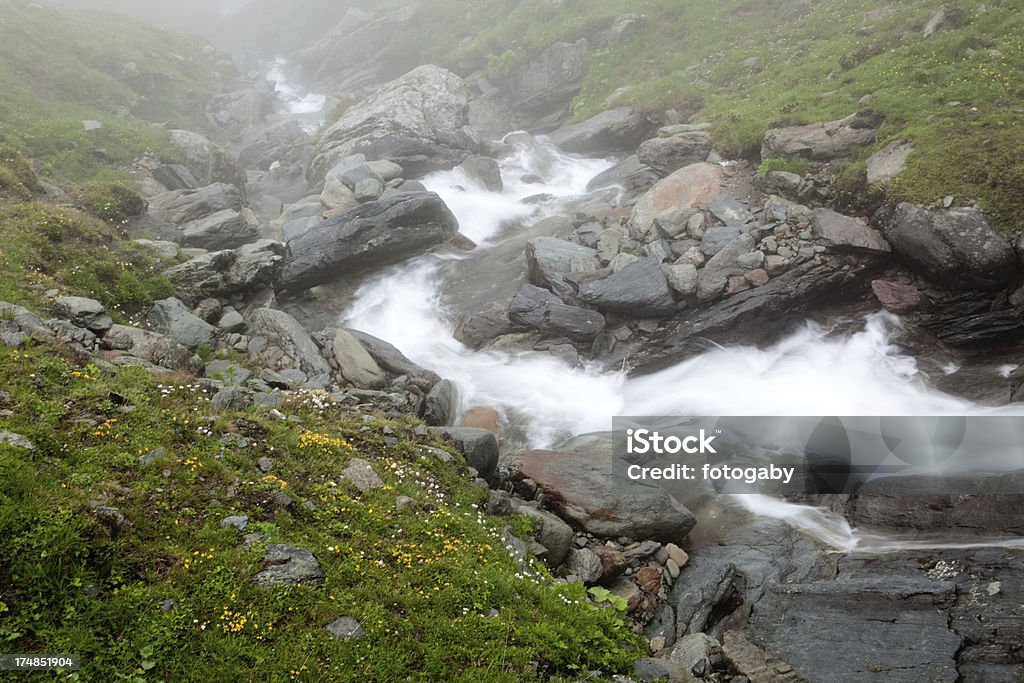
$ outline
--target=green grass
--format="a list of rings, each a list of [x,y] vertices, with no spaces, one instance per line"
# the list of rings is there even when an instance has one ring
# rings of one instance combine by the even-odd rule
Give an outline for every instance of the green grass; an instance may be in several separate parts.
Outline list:
[[[641,653],[641,642],[613,608],[592,603],[581,585],[555,585],[541,567],[518,568],[497,538],[503,521],[478,512],[487,492],[470,484],[456,469],[420,452],[411,420],[353,415],[310,394],[293,398],[283,409],[302,421],[282,420],[259,410],[209,417],[208,397],[185,377],[158,381],[137,367],[109,373],[73,362],[54,349],[43,346],[18,351],[0,347],[0,384],[10,395],[0,407],[13,412],[0,425],[32,440],[36,452],[0,447],[0,643],[11,652],[73,652],[82,655],[83,667],[70,681],[362,681],[414,680],[505,681],[563,679],[593,669],[624,672]],[[248,514],[249,530],[312,551],[327,572],[324,587],[300,586],[262,591],[249,582],[260,567],[266,542],[245,549],[237,531],[219,529],[218,520],[230,514]],[[339,477],[347,461],[356,456],[370,460],[387,486],[361,495]],[[326,633],[323,626],[342,615],[357,617],[368,633],[363,639],[342,643]],[[119,508],[131,524],[115,534],[98,521],[90,506],[96,502]],[[408,495],[434,509],[395,511],[395,495]],[[141,467],[138,456],[160,446],[168,451],[155,465]],[[280,491],[295,501],[285,510],[269,502]],[[260,456],[273,458],[273,469],[265,476],[255,467]],[[110,400],[112,390],[128,398],[128,411]],[[385,446],[384,433],[395,434],[398,445]],[[177,601],[174,611],[160,609],[166,600]]]
[[[943,4],[953,27],[924,39],[920,30],[941,4],[922,0],[904,2],[821,0],[804,16],[783,17],[790,0],[648,0],[483,1],[435,0],[423,3],[413,29],[392,41],[395,50],[413,50],[418,60],[433,60],[465,72],[484,67],[499,75],[554,42],[588,35],[622,13],[639,13],[645,18],[639,34],[618,47],[592,52],[582,89],[572,106],[577,120],[604,110],[615,92],[615,104],[632,104],[645,111],[671,111],[711,123],[715,146],[727,156],[757,158],[763,134],[772,127],[836,119],[867,108],[885,118],[878,145],[866,154],[897,138],[912,140],[916,146],[907,170],[888,191],[890,199],[930,203],[946,195],[980,202],[1006,230],[1024,230],[1024,194],[1019,190],[1024,168],[1024,8],[1018,0],[986,3],[983,13],[973,0],[951,0]]]
[[[218,63],[202,41],[148,27],[126,18],[97,12],[64,13],[26,7],[26,3],[0,0],[4,39],[0,43],[0,136],[35,163],[36,172],[63,182],[80,183],[98,177],[110,177],[110,168],[123,168],[146,152],[173,159],[166,131],[151,124],[164,124],[202,130],[207,125],[203,108],[210,97],[231,76],[231,68]],[[82,120],[99,120],[104,127],[86,132]]]
[[[173,286],[159,274],[161,267],[148,251],[121,240],[118,228],[81,211],[35,201],[0,205],[0,240],[5,246],[0,252],[0,300],[39,310],[45,306],[41,292],[53,288],[65,293],[96,298],[107,306],[116,319],[122,322],[156,300],[173,295]]]

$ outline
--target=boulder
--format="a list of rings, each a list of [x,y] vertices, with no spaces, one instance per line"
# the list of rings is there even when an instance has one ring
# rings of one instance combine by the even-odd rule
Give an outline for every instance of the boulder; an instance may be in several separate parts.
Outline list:
[[[184,164],[199,184],[224,183],[244,185],[245,175],[230,155],[222,148],[197,133],[184,130],[170,130],[170,143],[184,155]]]
[[[625,195],[621,198],[622,203],[646,193],[661,179],[661,175],[653,169],[641,163],[636,155],[632,155],[599,174],[589,181],[586,190],[590,192],[610,187],[620,187]]]
[[[746,206],[730,195],[722,193],[708,203],[708,211],[725,225],[732,227],[741,227],[753,221],[754,217]]]
[[[255,575],[252,580],[258,586],[262,588],[271,588],[282,585],[295,585],[318,586],[322,585],[325,579],[325,574],[319,563],[313,554],[307,550],[301,548],[280,544],[272,544],[267,547],[267,551],[264,560],[264,570]]]
[[[151,172],[152,177],[167,190],[189,189],[198,188],[200,184],[191,173],[186,166],[179,164],[172,164],[159,166]]]
[[[602,112],[581,122],[565,126],[549,134],[548,139],[565,152],[584,154],[605,154],[635,149],[651,128],[650,122],[644,115],[634,112],[633,107],[619,107]]]
[[[630,221],[630,230],[633,237],[642,238],[648,234],[653,226],[657,216],[670,209],[684,210],[713,200],[720,192],[724,172],[720,164],[696,163],[678,170],[659,182],[640,198],[634,207]]]
[[[341,374],[347,381],[360,388],[376,389],[386,385],[387,377],[373,358],[354,335],[345,329],[337,329],[332,342],[333,355],[340,369]]]
[[[701,239],[700,250],[703,255],[710,258],[714,256],[743,234],[742,228],[734,226],[716,226],[705,231]]]
[[[109,330],[113,324],[112,318],[107,314],[103,305],[98,301],[84,297],[72,296],[63,296],[56,299],[53,306],[54,314],[59,318],[70,321],[73,325],[87,329],[101,335]]]
[[[458,408],[458,388],[451,380],[443,379],[432,387],[424,399],[422,406],[422,418],[425,423],[432,426],[447,426],[451,424]]]
[[[931,210],[908,203],[900,203],[897,208],[893,219],[884,229],[884,233],[892,247],[911,267],[938,284],[950,287],[984,289],[997,287],[1006,283],[1017,272],[1018,262],[1011,242],[998,232],[984,213],[974,208],[957,208],[945,210]]]
[[[854,114],[843,119],[829,122],[772,129],[766,133],[762,143],[761,158],[766,159],[780,157],[795,157],[824,162],[849,157],[854,147],[870,145],[877,139],[877,128],[869,118]]]
[[[871,228],[862,220],[842,215],[829,209],[820,208],[814,211],[812,225],[815,235],[826,242],[827,246],[833,251],[861,251],[887,253],[891,252],[891,247],[878,231]]]
[[[494,434],[485,429],[466,427],[432,427],[431,431],[446,437],[456,444],[465,457],[467,466],[474,468],[481,477],[488,478],[493,475],[497,467],[499,451],[497,440]]]
[[[222,297],[243,294],[252,294],[264,289],[276,289],[283,268],[286,249],[284,244],[270,240],[260,240],[233,250],[225,250],[207,253],[165,270],[162,274],[174,284],[179,297],[192,304],[208,297]]]
[[[551,567],[556,567],[563,563],[571,551],[574,533],[571,527],[556,516],[549,512],[526,505],[516,505],[514,511],[527,517],[533,522],[533,534],[537,541],[547,549],[546,560]]]
[[[894,140],[870,156],[867,162],[867,181],[869,185],[884,184],[888,183],[906,167],[907,161],[914,148],[912,143],[900,140]]]
[[[300,369],[310,377],[331,373],[331,368],[321,354],[320,350],[308,333],[293,317],[282,311],[264,308],[255,311],[249,318],[249,336],[261,336],[282,349],[286,355],[292,358]]]
[[[451,72],[433,65],[424,65],[383,86],[367,99],[347,109],[340,118],[323,132],[318,140],[310,170],[312,180],[319,180],[342,158],[355,153],[364,153],[368,159],[387,159],[400,165],[410,177],[414,177],[436,170],[454,168],[477,144],[476,136],[468,129],[469,90],[464,81]]]
[[[602,577],[603,567],[601,557],[595,552],[588,548],[579,549],[571,548],[565,563],[566,571],[575,576],[584,583],[589,584],[597,582]]]
[[[541,236],[530,239],[526,245],[527,276],[530,283],[534,285],[547,288],[558,295],[564,300],[571,298],[572,292],[570,285],[564,280],[564,275],[571,272],[597,271],[601,267],[596,250],[554,237]]]
[[[281,280],[282,287],[292,290],[301,290],[406,259],[448,239],[458,231],[457,220],[441,199],[434,193],[411,192],[396,194],[374,202],[369,202],[349,211],[325,220],[288,243],[290,256],[285,265]]]
[[[241,193],[236,186],[223,183],[216,183],[195,189],[174,190],[156,195],[149,200],[148,209],[150,214],[161,221],[180,226],[224,210],[239,212],[242,207]]]
[[[636,540],[654,539],[663,542],[680,542],[696,524],[694,516],[662,489],[613,478],[610,453],[574,453],[534,450],[525,455],[520,466],[521,472],[543,489],[553,502],[560,517],[599,537],[606,538],[625,537]]]
[[[266,170],[275,162],[301,161],[310,155],[313,142],[298,120],[289,119],[269,128],[239,153],[239,162],[244,168]]]
[[[238,247],[258,239],[259,233],[257,225],[248,221],[242,214],[232,209],[225,209],[182,225],[182,246],[210,250],[228,249]]]
[[[707,124],[672,126],[660,129],[657,137],[644,141],[636,151],[640,163],[652,168],[663,176],[667,176],[679,169],[689,165],[706,161],[711,151],[711,142]]]
[[[436,384],[441,378],[435,373],[417,365],[410,360],[395,347],[388,342],[361,331],[349,329],[348,331],[353,335],[373,358],[381,368],[396,375],[404,375],[423,380],[430,385]]]
[[[192,313],[183,302],[175,298],[168,298],[154,303],[147,316],[147,321],[153,330],[166,335],[174,341],[190,349],[194,350],[201,346],[205,346],[212,350],[217,344],[217,329]]]
[[[498,79],[498,83],[511,97],[516,108],[530,114],[543,115],[567,105],[579,91],[586,68],[585,60],[590,51],[590,45],[584,37],[574,43],[558,42],[535,54],[529,59]]]
[[[546,290],[526,283],[519,291],[510,303],[508,318],[514,324],[535,329],[546,335],[565,337],[576,342],[585,342],[593,340],[605,327],[605,319],[600,313],[563,303],[557,296]]]
[[[654,317],[672,314],[677,306],[658,258],[644,258],[628,264],[612,274],[602,279],[588,281],[580,287],[578,298],[600,310],[624,314],[633,317]]]
[[[696,293],[697,289],[698,273],[696,266],[690,263],[684,263],[664,267],[664,270],[669,286],[675,291],[682,296],[691,296]]]
[[[924,298],[920,291],[912,285],[880,279],[871,283],[873,293],[885,309],[897,315],[903,315],[920,309],[925,302]]]
[[[198,375],[202,373],[204,366],[202,359],[185,347],[158,333],[129,326],[113,325],[103,339],[104,348],[129,352],[132,356],[166,369]]]
[[[469,177],[491,192],[501,192],[503,188],[503,183],[498,162],[490,157],[478,156],[471,156],[461,163],[460,168]]]

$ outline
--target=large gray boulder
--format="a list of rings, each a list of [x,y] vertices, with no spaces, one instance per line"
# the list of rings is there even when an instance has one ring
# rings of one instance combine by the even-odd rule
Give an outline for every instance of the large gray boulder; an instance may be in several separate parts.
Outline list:
[[[599,174],[589,181],[586,190],[590,192],[609,187],[619,187],[624,191],[620,202],[624,204],[628,201],[642,195],[652,188],[661,178],[660,174],[652,168],[641,163],[636,155],[632,155]]]
[[[464,455],[467,466],[475,468],[482,478],[489,478],[496,470],[499,452],[497,440],[493,433],[485,429],[472,427],[433,427],[430,431],[444,436],[453,441]]]
[[[270,240],[261,240],[233,250],[225,250],[207,253],[165,270],[162,274],[174,284],[178,296],[192,305],[205,298],[253,294],[267,288],[276,288],[284,263],[286,249],[284,244]]]
[[[73,296],[61,296],[54,303],[54,313],[59,318],[67,320],[76,326],[87,329],[98,334],[103,334],[113,326],[113,320],[107,313],[104,306],[99,302],[89,298]]]
[[[946,210],[931,210],[908,203],[900,203],[892,220],[884,229],[885,236],[898,254],[923,275],[939,284],[964,288],[994,288],[1007,282],[1018,271],[1018,260],[1009,239],[999,233],[984,213],[974,208],[958,208]]]
[[[221,183],[244,185],[245,175],[231,156],[222,148],[199,134],[184,130],[170,130],[170,143],[182,153],[184,164],[200,184]]]
[[[198,375],[202,373],[204,366],[202,359],[185,347],[158,333],[129,326],[113,325],[103,339],[104,348],[128,352],[132,356],[166,369]]]
[[[232,209],[225,209],[182,225],[182,246],[212,250],[231,249],[251,242],[259,238],[258,225],[248,222],[242,214]]]
[[[250,317],[248,333],[252,336],[263,336],[271,343],[276,345],[287,355],[292,358],[302,371],[311,377],[330,373],[331,369],[320,350],[307,331],[293,317],[282,311],[265,308],[256,310]]]
[[[574,43],[558,42],[534,55],[524,63],[498,79],[499,83],[510,95],[516,108],[532,114],[546,114],[565,105],[579,92],[586,69],[585,60],[591,49],[590,44],[584,37]]]
[[[414,363],[410,360],[395,347],[388,342],[361,331],[349,329],[348,330],[373,358],[381,368],[396,375],[405,375],[425,382],[430,385],[437,384],[441,379],[437,374]]]
[[[166,335],[176,342],[190,349],[196,349],[201,346],[212,348],[216,345],[218,332],[216,328],[193,314],[180,299],[168,298],[154,303],[147,316],[147,320],[152,328],[156,331]]]
[[[605,319],[600,313],[563,303],[558,297],[546,290],[526,283],[520,290],[510,303],[508,319],[514,324],[536,329],[546,335],[564,337],[574,341],[584,342],[593,340],[605,327]]]
[[[613,477],[612,460],[607,453],[574,453],[536,450],[526,453],[520,466],[521,472],[539,485],[554,503],[560,516],[590,533],[605,538],[627,537],[636,540],[652,540],[679,543],[697,523],[694,516],[662,489],[618,480]]]
[[[337,329],[332,342],[332,349],[335,360],[338,364],[343,377],[354,385],[361,388],[375,389],[384,386],[387,381],[387,377],[370,354],[354,335],[345,329]]]
[[[650,257],[630,263],[611,275],[602,279],[588,281],[580,287],[579,296],[581,300],[594,306],[599,310],[624,314],[633,317],[656,317],[672,314],[675,310],[676,304],[670,288],[657,258]]]
[[[570,289],[563,276],[568,273],[594,271],[600,268],[596,250],[553,237],[541,236],[530,239],[526,245],[527,274],[530,284],[548,288],[565,299]]]
[[[341,158],[361,152],[369,159],[385,159],[398,163],[411,178],[435,170],[455,167],[479,142],[468,126],[469,89],[462,79],[447,70],[431,65],[424,65],[385,85],[369,98],[351,107],[323,133],[317,143],[310,173],[312,180],[320,180]]]
[[[657,137],[644,141],[637,150],[638,161],[665,176],[688,165],[705,161],[711,152],[711,140],[708,130],[709,126],[704,124],[665,127],[659,130]]]
[[[238,161],[244,168],[266,170],[275,162],[298,161],[304,160],[311,155],[313,142],[298,120],[290,119],[269,128],[240,152]]]
[[[712,201],[719,195],[724,175],[723,169],[719,164],[697,163],[679,169],[656,184],[638,200],[634,207],[630,221],[630,231],[633,237],[642,238],[648,235],[658,216],[671,209],[682,211]]]
[[[533,524],[533,536],[547,551],[545,559],[551,567],[556,567],[564,562],[572,549],[572,543],[574,539],[574,533],[571,527],[552,513],[526,505],[515,505],[514,512],[529,518]]]
[[[562,127],[549,135],[549,140],[564,151],[583,154],[601,154],[635,149],[652,127],[648,119],[641,114],[635,113],[632,107],[619,107],[602,112],[581,122]]]
[[[291,290],[301,290],[403,260],[447,240],[459,230],[457,220],[441,199],[435,193],[413,192],[396,194],[374,202],[369,202],[340,215],[327,219],[288,243],[290,254],[282,275],[281,286]]]
[[[837,251],[859,251],[887,253],[891,251],[890,245],[880,233],[867,225],[864,221],[856,218],[845,216],[829,209],[822,208],[814,210],[813,221],[813,228],[816,236],[825,241],[830,249]]]
[[[176,190],[158,194],[150,198],[148,208],[150,214],[159,220],[179,226],[225,210],[240,211],[242,207],[241,193],[236,186],[224,183],[215,183],[200,188]]]
[[[813,124],[772,129],[766,133],[762,143],[761,156],[764,159],[779,157],[795,157],[824,162],[849,157],[854,147],[869,145],[877,140],[877,128],[869,118],[855,114],[840,120]]]

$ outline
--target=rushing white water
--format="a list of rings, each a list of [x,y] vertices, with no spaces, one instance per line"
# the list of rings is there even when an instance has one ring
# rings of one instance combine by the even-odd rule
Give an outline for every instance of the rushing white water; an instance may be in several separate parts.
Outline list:
[[[869,316],[860,332],[831,336],[828,329],[812,323],[771,347],[718,347],[654,374],[628,379],[622,371],[572,367],[548,353],[473,352],[455,339],[439,295],[439,255],[428,255],[395,267],[364,284],[342,318],[344,324],[390,341],[415,362],[458,384],[462,409],[485,404],[526,422],[526,436],[533,447],[546,447],[567,436],[611,429],[613,415],[953,415],[986,414],[993,410],[939,392],[922,381],[914,358],[901,354],[891,341],[900,320],[884,312]],[[440,194],[459,220],[462,231],[484,249],[500,240],[509,224],[524,224],[559,211],[557,200],[539,208],[522,203],[522,198],[541,192],[564,198],[584,195],[587,181],[610,164],[606,161],[578,158],[562,154],[546,142],[514,134],[515,152],[500,163],[506,189],[500,193],[490,192],[459,170],[435,174],[423,180],[426,187]],[[886,552],[917,547],[944,548],[1007,544],[1024,547],[1024,541],[1000,539],[972,544],[904,540],[855,532],[841,516],[816,508],[793,504],[767,496],[741,495],[740,504],[759,515],[783,519],[827,545],[845,552]],[[540,176],[543,184],[528,183],[529,175]]]
[[[275,91],[284,105],[287,112],[296,117],[307,131],[315,130],[323,121],[322,116],[316,116],[322,113],[326,105],[327,99],[324,95],[304,91],[290,83],[286,75],[287,60],[280,56],[273,62],[266,78],[275,83]]]

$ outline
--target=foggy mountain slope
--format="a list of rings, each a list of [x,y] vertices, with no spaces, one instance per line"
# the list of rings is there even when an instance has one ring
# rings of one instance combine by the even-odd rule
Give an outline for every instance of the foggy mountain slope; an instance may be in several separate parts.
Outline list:
[[[552,126],[565,121],[578,121],[612,107],[627,105],[677,121],[695,120],[711,123],[715,147],[730,156],[758,157],[762,139],[768,128],[838,119],[864,109],[886,121],[877,144],[857,155],[845,179],[851,190],[863,190],[864,159],[894,139],[914,141],[908,169],[889,190],[908,201],[927,202],[946,195],[975,197],[1007,227],[1019,226],[1024,204],[1016,189],[1024,155],[1023,113],[1015,105],[1024,95],[1024,13],[1012,1],[979,4],[970,0],[850,3],[839,0],[723,0],[583,1],[421,0],[408,21],[396,23],[361,54],[351,49],[361,35],[359,26],[330,36],[335,26],[327,25],[321,38],[296,53],[308,76],[327,89],[348,83],[352,75],[386,64],[436,63],[472,79],[480,76],[536,124]],[[324,43],[334,43],[347,60],[333,60]],[[966,170],[955,176],[937,170],[950,164]],[[381,81],[399,75],[384,69]]]
[[[0,43],[0,136],[35,162],[39,172],[81,183],[102,170],[104,163],[93,150],[101,147],[113,162],[128,163],[146,149],[163,146],[166,133],[150,124],[167,124],[204,131],[210,126],[205,112],[209,99],[233,79],[236,68],[203,40],[146,25],[126,17],[94,11],[67,13],[5,0],[0,5],[3,39]],[[87,132],[82,120],[96,120],[103,126]]]

